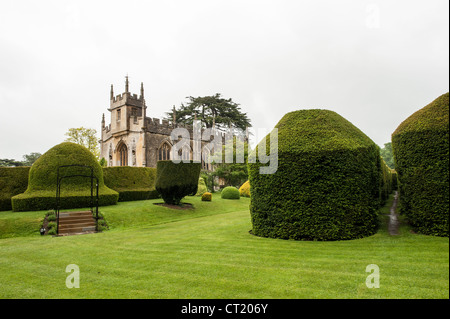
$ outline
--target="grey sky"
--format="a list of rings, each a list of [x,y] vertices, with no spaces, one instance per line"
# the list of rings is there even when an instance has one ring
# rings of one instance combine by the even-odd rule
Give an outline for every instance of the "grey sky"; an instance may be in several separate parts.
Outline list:
[[[161,117],[175,105],[185,102],[187,96],[203,96],[218,93],[237,102],[249,116],[254,127],[271,129],[285,113],[298,109],[323,108],[335,111],[358,127],[380,146],[390,141],[391,134],[404,119],[449,89],[449,4],[448,0],[414,1],[399,0],[305,1],[229,1],[206,0],[202,1],[19,1],[1,0],[0,6],[0,158],[22,159],[22,155],[37,152],[43,153],[65,139],[64,133],[70,128],[84,126],[100,131],[101,117],[104,112],[109,124],[109,89],[113,83],[116,95],[124,92],[124,75],[129,74],[131,93],[139,93],[140,82],[144,82],[149,117]]]

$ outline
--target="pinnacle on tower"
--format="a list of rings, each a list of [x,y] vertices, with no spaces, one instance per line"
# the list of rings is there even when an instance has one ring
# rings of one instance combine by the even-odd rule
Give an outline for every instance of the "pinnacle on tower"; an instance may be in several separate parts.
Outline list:
[[[144,91],[143,82],[141,82],[140,97],[141,100],[145,99],[144,98]]]
[[[125,93],[129,93],[129,86],[128,75],[126,75],[125,79],[126,77],[125,86]]]
[[[114,98],[113,84],[111,84],[110,99],[111,100],[115,99]]]

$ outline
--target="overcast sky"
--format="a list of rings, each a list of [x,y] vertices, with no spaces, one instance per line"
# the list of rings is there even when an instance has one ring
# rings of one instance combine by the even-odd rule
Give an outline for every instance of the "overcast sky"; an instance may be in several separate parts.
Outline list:
[[[449,90],[449,0],[375,0],[369,1],[361,0],[223,1],[212,0],[134,1],[52,1],[0,0],[0,157],[21,160],[23,155],[33,152],[43,153],[53,146],[62,142],[68,129],[82,126],[100,131],[102,112],[110,122],[108,110],[110,85],[114,84],[115,94],[123,93],[125,75],[129,74],[130,92],[139,94],[140,82],[144,83],[148,116],[162,118],[172,107],[186,101],[187,96],[203,96],[218,93],[240,104],[251,120],[254,127],[272,129],[285,113],[299,109],[321,108],[335,111],[359,128],[381,147],[391,139],[391,134],[404,119]]]

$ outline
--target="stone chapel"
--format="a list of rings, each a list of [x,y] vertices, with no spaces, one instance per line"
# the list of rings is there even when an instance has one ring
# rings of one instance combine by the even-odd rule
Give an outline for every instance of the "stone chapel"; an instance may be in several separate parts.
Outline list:
[[[160,119],[147,117],[147,107],[144,96],[144,88],[141,82],[140,95],[129,93],[129,85],[128,76],[126,76],[125,87],[125,92],[119,95],[114,96],[113,85],[111,85],[110,98],[110,106],[108,110],[111,114],[111,123],[106,126],[105,119],[105,114],[103,114],[101,123],[100,158],[105,158],[108,166],[156,167],[157,160],[166,160],[171,159],[171,151],[173,144],[170,138],[171,131],[176,127],[175,120]],[[205,142],[202,142],[202,169],[210,171],[214,168],[204,160],[210,153],[208,149],[204,147]],[[192,127],[180,125],[191,131],[191,146],[186,146],[188,150],[183,149],[183,156],[189,156],[192,161]]]

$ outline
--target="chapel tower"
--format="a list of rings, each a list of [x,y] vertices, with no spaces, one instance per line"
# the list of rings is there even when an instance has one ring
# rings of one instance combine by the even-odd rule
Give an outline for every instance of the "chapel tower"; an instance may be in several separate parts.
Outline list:
[[[146,108],[143,83],[141,83],[140,91],[140,95],[130,93],[128,75],[125,78],[125,92],[114,97],[114,92],[113,85],[111,85],[110,98],[110,106],[108,110],[111,116],[111,124],[105,127],[105,118],[103,113],[102,120],[101,156],[107,160],[109,166],[146,166],[145,153],[145,126]]]

